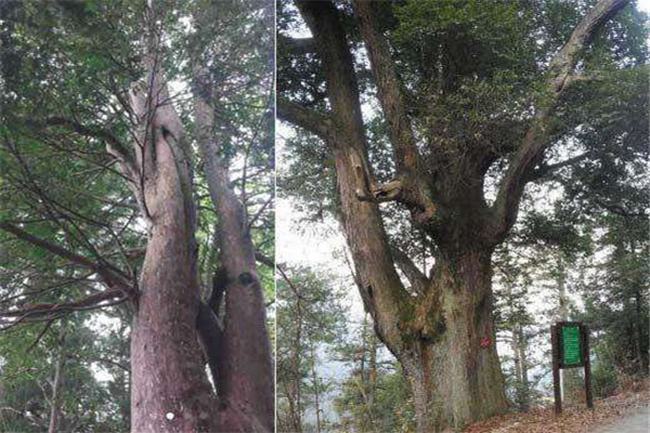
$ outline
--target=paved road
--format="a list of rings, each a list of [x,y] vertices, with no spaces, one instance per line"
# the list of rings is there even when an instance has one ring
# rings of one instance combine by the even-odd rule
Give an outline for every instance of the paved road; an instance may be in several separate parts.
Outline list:
[[[647,405],[646,407],[615,422],[615,423],[602,427],[594,432],[592,433],[646,433],[650,432],[650,409]]]

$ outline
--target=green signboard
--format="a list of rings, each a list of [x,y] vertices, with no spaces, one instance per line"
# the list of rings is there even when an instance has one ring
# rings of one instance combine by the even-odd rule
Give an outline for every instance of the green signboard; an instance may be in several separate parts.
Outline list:
[[[555,411],[558,415],[562,410],[561,385],[561,379],[560,370],[565,368],[584,367],[585,376],[585,384],[586,402],[588,408],[593,408],[593,400],[591,386],[591,369],[589,355],[589,334],[588,327],[581,322],[572,322],[562,321],[551,326],[551,338],[553,362],[552,364],[554,396],[555,402]]]
[[[566,325],[561,326],[561,333],[560,337],[561,343],[561,363],[563,367],[579,366],[583,366],[583,356],[582,343],[580,328],[578,324],[574,325],[564,324]]]

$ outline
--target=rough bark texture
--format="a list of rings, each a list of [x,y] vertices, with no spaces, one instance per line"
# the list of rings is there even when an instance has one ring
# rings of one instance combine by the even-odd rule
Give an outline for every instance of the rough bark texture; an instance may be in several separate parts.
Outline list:
[[[270,345],[266,325],[266,310],[261,286],[256,268],[255,253],[243,205],[230,187],[227,167],[218,155],[219,147],[215,140],[214,129],[214,110],[211,105],[212,89],[205,70],[199,64],[195,64],[195,115],[197,127],[197,139],[204,162],[205,172],[211,198],[219,217],[218,224],[221,266],[224,272],[225,306],[225,324],[221,338],[221,351],[219,355],[218,366],[217,388],[222,403],[220,430],[227,431],[265,432],[274,430],[274,379]]]
[[[150,73],[152,85],[147,95],[133,95],[133,105],[141,120],[150,122],[140,140],[143,148],[140,167],[144,170],[144,196],[152,224],[139,285],[138,308],[133,321],[131,351],[132,391],[132,432],[211,432],[216,430],[215,414],[216,402],[204,371],[195,325],[199,306],[199,286],[196,273],[196,255],[194,237],[194,210],[190,191],[191,177],[187,155],[182,147],[183,131],[179,120],[171,105],[161,105],[167,97],[161,74],[153,68]]]
[[[139,295],[132,328],[131,351],[132,390],[131,403],[131,428],[133,432],[217,432],[216,400],[206,377],[195,326],[199,310],[200,294],[196,271],[195,212],[192,194],[191,152],[185,141],[183,127],[170,99],[163,73],[160,67],[160,46],[159,31],[154,28],[155,16],[150,9],[151,26],[146,40],[149,50],[144,59],[147,75],[145,85],[135,85],[131,94],[131,104],[140,126],[134,145],[139,177],[134,180],[141,190],[143,213],[150,218],[150,233],[139,283]]]
[[[499,361],[496,350],[492,311],[490,252],[470,251],[459,256],[443,258],[437,263],[433,282],[435,291],[439,297],[435,307],[418,309],[415,319],[420,335],[415,335],[410,351],[399,356],[413,390],[419,432],[438,431],[447,426],[461,428],[473,420],[485,418],[504,411],[507,407]]]
[[[595,30],[625,4],[626,0],[602,0],[582,19],[569,40],[552,61],[549,70],[548,93],[538,107],[530,129],[521,143],[509,146],[504,156],[514,149],[495,204],[489,207],[482,192],[485,173],[495,157],[484,149],[472,149],[469,157],[450,161],[433,149],[433,160],[439,156],[446,171],[423,166],[402,95],[403,91],[388,44],[374,14],[377,2],[359,0],[353,3],[368,54],[379,101],[388,124],[396,169],[394,180],[385,185],[377,185],[368,160],[366,139],[351,51],[337,8],[332,1],[296,1],[297,6],[313,37],[308,46],[321,59],[330,111],[320,112],[281,98],[278,103],[279,117],[311,132],[325,141],[335,162],[338,195],[340,200],[339,216],[355,266],[355,279],[366,309],[372,315],[377,335],[401,363],[413,389],[419,433],[439,431],[449,426],[459,428],[471,422],[504,411],[507,406],[502,375],[496,349],[492,314],[491,259],[493,248],[504,239],[515,220],[520,197],[535,165],[541,161],[548,142],[547,125],[561,94],[570,83],[578,55]],[[407,255],[390,247],[379,209],[379,202],[396,201],[411,212],[412,220],[437,244],[436,264],[431,276],[427,276],[415,266]],[[407,291],[396,269],[397,264],[411,284],[411,291]]]

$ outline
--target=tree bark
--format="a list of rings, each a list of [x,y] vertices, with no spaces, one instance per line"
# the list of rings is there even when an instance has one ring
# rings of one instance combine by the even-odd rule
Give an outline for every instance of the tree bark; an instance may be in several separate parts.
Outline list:
[[[413,337],[411,349],[398,355],[406,373],[413,392],[417,422],[417,431],[421,433],[439,431],[449,426],[458,429],[477,419],[482,419],[504,411],[507,407],[502,375],[496,349],[492,310],[490,251],[471,251],[454,257],[441,257],[436,265],[436,273],[433,283],[438,294],[442,312],[440,316],[429,309],[419,309],[414,318],[420,329]]]
[[[204,370],[195,327],[199,304],[199,286],[196,273],[196,255],[194,237],[194,212],[191,195],[186,186],[191,185],[189,167],[170,141],[181,139],[182,129],[178,128],[180,122],[170,105],[155,108],[151,123],[158,127],[155,141],[143,140],[145,148],[156,147],[148,152],[152,162],[145,182],[145,197],[152,224],[139,285],[138,309],[134,315],[131,346],[132,393],[131,428],[133,432],[216,432],[215,412],[217,405]],[[160,94],[155,85],[153,95]],[[167,92],[159,92],[165,97]]]
[[[225,326],[223,331],[217,385],[222,404],[220,427],[222,431],[274,431],[274,378],[271,352],[266,324],[266,308],[256,265],[255,253],[243,204],[239,200],[230,186],[228,169],[217,153],[220,149],[214,135],[214,110],[212,106],[212,87],[205,68],[196,61],[194,65],[195,83],[194,108],[199,148],[203,158],[206,178],[211,199],[219,216],[218,225],[220,248],[220,261],[224,271],[225,309]]]
[[[171,102],[161,65],[159,18],[150,7],[148,11],[149,25],[145,38],[148,50],[143,60],[147,74],[145,83],[137,83],[132,87],[130,103],[139,123],[134,145],[138,175],[133,181],[141,192],[143,213],[150,221],[149,237],[139,283],[139,294],[133,320],[131,344],[131,431],[136,432],[217,432],[217,403],[205,372],[196,329],[196,323],[199,310],[200,294],[196,265],[197,249],[194,235],[196,218],[192,190],[191,149],[186,141],[183,126]]]

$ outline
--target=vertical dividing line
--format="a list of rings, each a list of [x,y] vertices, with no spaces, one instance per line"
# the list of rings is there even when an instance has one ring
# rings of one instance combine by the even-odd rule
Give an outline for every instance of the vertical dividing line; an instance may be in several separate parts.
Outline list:
[[[277,165],[279,160],[276,143],[277,133],[277,54],[277,2],[273,0],[273,21],[274,25],[272,29],[273,41],[273,49],[274,53],[273,58],[272,78],[273,98],[273,148],[275,167],[273,174],[273,197],[274,219],[274,227],[276,231],[279,227],[277,201]],[[274,367],[274,421],[274,431],[278,432],[278,361],[277,363],[278,355],[278,311],[279,313],[277,278],[278,273],[276,260],[278,249],[278,237],[274,235],[273,277],[275,304],[274,329],[274,348],[275,352]]]

